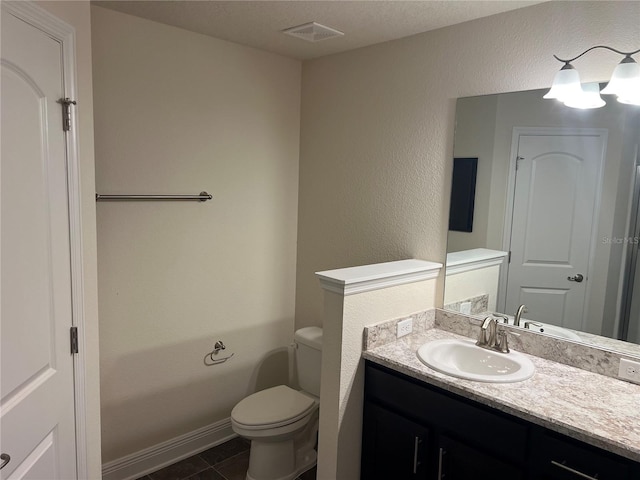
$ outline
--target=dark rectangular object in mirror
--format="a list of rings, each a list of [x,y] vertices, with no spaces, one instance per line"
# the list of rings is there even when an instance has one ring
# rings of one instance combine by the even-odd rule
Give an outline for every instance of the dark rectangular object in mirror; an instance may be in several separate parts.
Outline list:
[[[450,209],[449,224],[449,230],[465,232],[471,232],[473,227],[474,206],[478,158],[454,158],[453,174]]]

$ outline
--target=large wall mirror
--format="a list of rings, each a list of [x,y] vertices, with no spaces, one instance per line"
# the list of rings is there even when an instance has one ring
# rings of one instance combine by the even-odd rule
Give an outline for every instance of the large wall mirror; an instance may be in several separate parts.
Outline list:
[[[524,304],[520,326],[574,340],[594,343],[640,354],[640,261],[638,257],[640,238],[640,107],[618,103],[614,97],[604,97],[607,103],[603,108],[584,110],[569,108],[556,100],[543,100],[544,91],[528,91],[457,99],[452,203],[473,193],[474,200],[452,210],[448,240],[444,308],[470,314],[501,313],[512,322],[519,307]],[[468,160],[475,164],[475,172],[469,175]]]

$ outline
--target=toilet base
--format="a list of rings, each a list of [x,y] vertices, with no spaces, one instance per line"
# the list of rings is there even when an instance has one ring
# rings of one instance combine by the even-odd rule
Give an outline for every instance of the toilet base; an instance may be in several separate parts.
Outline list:
[[[313,449],[306,452],[299,452],[296,455],[296,464],[293,471],[285,472],[279,469],[285,465],[280,464],[277,471],[265,471],[265,464],[262,460],[261,452],[253,448],[253,441],[250,456],[250,466],[246,476],[246,480],[294,480],[303,473],[315,466],[317,459],[317,452]],[[274,465],[274,457],[269,456],[268,464]],[[253,476],[251,471],[259,472],[258,476]],[[252,471],[252,464],[254,467]],[[265,450],[263,453],[267,453]]]
[[[265,440],[261,438],[255,438],[251,440],[249,464],[246,480],[293,480],[316,464],[317,460],[316,444],[318,428],[318,412],[316,409],[311,420],[302,431],[297,434],[294,438],[276,441],[272,438]]]

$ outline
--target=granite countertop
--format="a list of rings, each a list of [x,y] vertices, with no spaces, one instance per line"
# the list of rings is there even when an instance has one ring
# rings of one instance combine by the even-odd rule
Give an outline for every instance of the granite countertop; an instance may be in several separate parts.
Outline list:
[[[438,372],[421,363],[416,354],[417,349],[427,341],[446,338],[468,338],[444,330],[433,328],[363,352],[364,358],[417,379],[576,439],[633,460],[640,462],[640,386],[527,354],[535,366],[536,371],[532,378],[521,382],[503,384],[478,382],[456,378]]]

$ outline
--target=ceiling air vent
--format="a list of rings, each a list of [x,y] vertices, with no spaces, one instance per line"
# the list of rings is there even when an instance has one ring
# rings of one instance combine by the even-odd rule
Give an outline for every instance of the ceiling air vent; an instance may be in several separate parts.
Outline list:
[[[342,32],[320,24],[315,22],[310,22],[308,23],[282,30],[284,34],[299,38],[311,42],[317,42],[331,38],[345,35]]]

